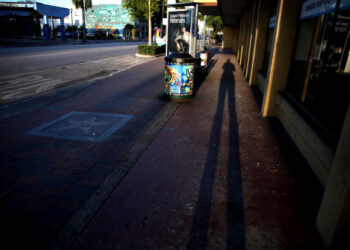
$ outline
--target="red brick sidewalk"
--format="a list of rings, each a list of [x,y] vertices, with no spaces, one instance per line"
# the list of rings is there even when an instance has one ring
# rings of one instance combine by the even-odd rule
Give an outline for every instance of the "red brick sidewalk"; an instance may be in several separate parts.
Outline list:
[[[214,65],[193,102],[182,104],[164,127],[133,168],[106,202],[96,216],[74,243],[73,249],[252,249],[323,249],[314,226],[314,218],[309,215],[312,205],[307,200],[313,200],[311,196],[301,197],[302,192],[307,193],[313,183],[301,183],[299,178],[295,178],[295,169],[299,169],[297,158],[291,159],[285,154],[274,133],[269,120],[262,118],[251,89],[248,85],[234,56],[229,53],[224,52],[214,55]],[[289,148],[288,141],[282,141]]]

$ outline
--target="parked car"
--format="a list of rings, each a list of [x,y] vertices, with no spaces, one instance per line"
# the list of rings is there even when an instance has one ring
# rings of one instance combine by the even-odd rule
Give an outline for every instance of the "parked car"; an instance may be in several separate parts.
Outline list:
[[[86,33],[86,37],[90,39],[100,39],[101,37],[101,36],[100,32],[96,31],[90,31]]]
[[[65,36],[68,38],[72,38],[73,36],[73,32],[67,31],[69,32],[65,32]]]
[[[78,38],[78,34],[80,39],[81,38],[83,37],[82,31],[73,31],[75,32],[67,31],[69,32],[65,32],[65,36],[68,38],[72,38],[76,39]]]

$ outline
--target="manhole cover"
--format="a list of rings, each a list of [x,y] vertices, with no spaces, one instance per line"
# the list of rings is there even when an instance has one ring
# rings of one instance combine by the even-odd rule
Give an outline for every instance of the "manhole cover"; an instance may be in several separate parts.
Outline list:
[[[73,111],[66,114],[29,131],[26,133],[31,135],[40,136],[59,138],[77,140],[100,142],[105,140],[119,129],[134,116],[130,115],[118,114],[95,113],[89,112],[79,112]]]

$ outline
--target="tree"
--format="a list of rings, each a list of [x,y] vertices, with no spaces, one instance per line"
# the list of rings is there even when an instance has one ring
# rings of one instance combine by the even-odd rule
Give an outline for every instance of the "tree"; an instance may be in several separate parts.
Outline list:
[[[148,31],[148,46],[151,46],[152,44],[152,28],[151,13],[151,0],[148,0],[148,28],[149,26]]]
[[[90,0],[72,0],[72,2],[75,6],[76,8],[80,8],[82,9],[83,25],[83,40],[85,43],[86,39],[86,26],[85,15],[85,11],[92,6],[92,1]]]
[[[149,1],[141,0],[123,0],[123,7],[127,9],[130,13],[132,17],[134,20],[138,20],[142,22],[148,20],[148,30],[149,28],[148,37],[148,45],[152,45],[152,27],[151,18],[159,11],[159,7],[161,2],[161,0],[147,0]]]
[[[222,29],[223,21],[222,23],[222,18],[219,16],[207,16],[207,25],[213,28],[214,32],[215,33]]]

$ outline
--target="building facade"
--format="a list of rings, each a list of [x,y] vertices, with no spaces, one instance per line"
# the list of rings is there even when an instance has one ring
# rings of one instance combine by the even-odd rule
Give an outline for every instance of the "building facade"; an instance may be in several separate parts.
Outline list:
[[[99,5],[93,5],[92,8],[88,9],[86,13],[86,28],[89,30],[97,30],[111,33],[117,38],[122,38],[126,35],[131,33],[123,29],[126,29],[127,25],[134,26],[134,22],[131,19],[131,17],[126,9],[123,8],[122,4],[106,5],[108,4],[101,4]]]
[[[0,37],[16,38],[45,36],[45,39],[54,38],[54,29],[59,28],[61,34],[67,26],[71,26],[82,27],[83,21],[82,9],[76,8],[72,5],[70,9],[38,3],[25,3],[19,2],[15,3],[4,2],[0,2]],[[130,38],[139,39],[146,38],[148,27],[147,23],[132,20],[127,10],[122,5],[122,1],[115,1],[115,4],[102,4],[94,5],[86,11],[86,27],[88,31],[99,31],[103,34],[108,34],[114,38]]]
[[[277,117],[297,146],[303,156],[324,188],[324,193],[315,223],[326,246],[331,249],[336,249],[343,244],[350,245],[348,237],[350,233],[349,209],[350,201],[350,169],[349,164],[350,156],[350,111],[349,107],[350,75],[350,58],[349,54],[350,40],[350,0],[251,0],[246,2],[235,22],[225,25],[224,42],[223,47],[232,49],[236,54],[237,58],[250,85],[259,91],[261,99],[261,112],[264,117]],[[220,0],[219,5],[223,9],[228,1]]]

